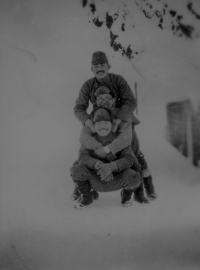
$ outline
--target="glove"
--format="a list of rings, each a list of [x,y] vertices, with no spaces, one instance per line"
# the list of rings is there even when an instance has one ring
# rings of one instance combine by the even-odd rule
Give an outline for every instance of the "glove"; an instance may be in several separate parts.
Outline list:
[[[148,168],[144,170],[143,169],[142,174],[143,178],[149,177],[151,174]]]
[[[103,180],[106,182],[111,182],[114,178],[112,173]]]
[[[101,147],[95,150],[95,154],[102,158],[105,158],[107,154],[104,149],[105,148]]]
[[[85,125],[89,127],[92,133],[95,133],[96,132],[92,121],[90,120],[92,119],[87,119],[85,123]]]
[[[117,119],[116,117],[115,122],[112,128],[112,132],[116,133],[115,132],[117,131],[118,127],[118,126],[122,120],[118,118]]]
[[[97,173],[97,175],[99,175],[101,179],[101,180],[105,180],[116,168],[116,164],[113,162],[105,164],[104,163]]]
[[[106,160],[110,162],[116,160],[116,155],[114,155],[110,152],[108,155],[107,153]]]
[[[137,172],[140,173],[142,172],[140,163],[136,160],[134,160],[134,163],[131,168],[132,169]]]
[[[104,163],[101,161],[99,161],[95,163],[94,168],[95,170],[99,170],[102,166]]]

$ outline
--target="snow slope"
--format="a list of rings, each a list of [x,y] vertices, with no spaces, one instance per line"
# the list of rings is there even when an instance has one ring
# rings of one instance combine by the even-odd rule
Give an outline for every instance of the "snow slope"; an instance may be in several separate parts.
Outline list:
[[[26,0],[8,1],[0,0],[0,53],[1,57],[0,76],[0,164],[1,168],[0,197],[0,270],[25,269],[51,270],[60,269],[103,269],[107,270],[152,269],[195,270],[200,268],[200,244],[199,185],[200,171],[166,142],[165,136],[166,122],[166,113],[165,109],[167,102],[179,100],[199,93],[199,76],[200,60],[199,41],[200,25],[199,20],[200,6],[198,1],[155,1],[130,0],[120,1],[107,0],[102,1]],[[121,208],[120,203],[119,192],[100,193],[100,199],[83,211],[74,210],[70,196],[74,187],[68,171],[78,154],[81,125],[73,114],[73,108],[80,88],[84,81],[93,76],[90,68],[91,54],[97,50],[103,50],[108,56],[111,66],[111,72],[121,74],[127,79],[133,90],[136,82],[138,90],[138,117],[142,122],[136,129],[140,139],[141,147],[148,161],[159,198],[148,205],[140,205],[135,202],[131,208]],[[116,43],[129,54],[135,67],[116,48]]]

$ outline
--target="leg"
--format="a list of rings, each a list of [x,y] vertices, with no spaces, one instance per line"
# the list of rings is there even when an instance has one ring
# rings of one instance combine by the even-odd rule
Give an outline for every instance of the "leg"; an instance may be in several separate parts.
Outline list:
[[[98,191],[105,192],[115,191],[120,189],[124,189],[124,194],[122,198],[122,204],[124,204],[128,201],[130,201],[131,197],[133,191],[136,190],[141,183],[141,178],[140,174],[131,169],[127,169],[119,173],[114,174],[114,180],[110,182],[106,182],[102,181],[99,179],[94,171],[88,169],[86,166],[82,165],[76,165],[71,168],[71,174],[73,179],[77,186],[77,188],[81,195],[84,200],[81,201],[82,205],[87,205],[91,203],[92,203],[93,199],[90,192],[91,188],[92,188]]]
[[[76,184],[74,187],[74,190],[71,196],[71,200],[75,201],[76,200],[81,196],[80,192],[78,190]]]
[[[132,132],[132,141],[131,143],[133,151],[137,157],[139,155],[140,151],[139,141],[134,127],[133,125]]]
[[[152,178],[151,174],[148,168],[147,163],[145,168],[143,165],[143,167],[142,174],[144,186],[146,193],[147,197],[151,199],[155,199],[157,196],[155,192],[155,191]],[[141,155],[142,156],[143,156],[142,152]]]
[[[75,184],[74,190],[71,196],[71,200],[75,201],[76,200],[79,198],[80,198],[81,195],[78,190],[76,185]],[[92,195],[94,200],[98,200],[99,198],[99,194],[96,190],[95,191],[92,187],[90,191],[91,192],[91,196]]]
[[[91,177],[90,180],[89,180],[92,187],[93,188],[98,191],[103,192],[107,192],[116,191],[121,189],[124,188],[128,190],[132,190],[137,188],[141,182],[141,179],[140,174],[131,169],[127,169],[118,173],[113,173],[114,178],[113,180],[109,182],[101,181],[96,175]]]
[[[122,206],[126,206],[124,207],[131,206],[132,204],[131,200],[132,194],[133,192],[138,189],[138,188],[141,184],[141,178],[140,173],[138,173],[131,169],[127,169],[129,170],[125,170],[122,176],[124,181],[123,185],[123,189],[121,191],[121,200]]]
[[[110,182],[107,182],[101,181],[100,177],[98,177],[95,171],[91,170],[85,166],[81,164],[80,164],[73,166],[71,169],[71,175],[75,183],[80,182],[86,182],[86,181],[90,184],[90,188],[96,190],[94,191],[107,192],[121,189],[121,185],[119,184],[117,180],[120,176],[121,174],[114,180]]]
[[[133,135],[132,140],[132,148],[141,166],[142,173],[144,186],[147,196],[152,199],[154,199],[158,196],[155,193],[152,177],[150,172],[148,168],[148,165],[142,152],[140,151],[139,142],[137,135],[135,131],[134,126],[132,130]],[[136,196],[136,200],[140,202],[142,201],[145,202],[146,200],[145,196],[144,198],[144,193],[143,188],[141,188],[138,190],[138,194]]]
[[[157,196],[155,192],[154,187],[152,180],[152,176],[150,175],[147,177],[143,177],[145,192],[146,190],[146,194],[149,199],[155,199]]]
[[[140,151],[140,147],[138,137],[134,128],[133,126],[132,133],[132,147],[133,151],[137,158],[139,163],[140,163],[141,167],[142,171],[143,170],[147,169],[148,166],[144,156],[142,152]]]
[[[72,168],[70,169],[72,178],[76,186],[76,193],[80,195],[78,200],[79,202],[79,206],[80,208],[84,206],[86,206],[92,203],[93,201],[93,197],[91,194],[91,186],[89,180],[90,176],[90,172],[88,168],[86,166],[79,164],[74,164]]]
[[[134,197],[135,201],[137,201],[139,203],[149,203],[149,201],[145,198],[144,194],[143,183],[140,184],[140,185],[134,193]]]
[[[78,189],[76,183],[74,189],[72,196],[71,194],[71,199],[75,201],[76,200],[80,198],[81,196],[81,195]],[[98,192],[93,189],[90,190],[92,197],[93,195],[93,199],[96,200],[100,197],[99,196]],[[71,167],[71,172],[72,174],[72,171],[74,176],[74,171],[78,169],[80,167],[74,167],[78,165],[79,165],[78,161],[75,161],[72,168]],[[77,177],[76,175],[75,177]]]

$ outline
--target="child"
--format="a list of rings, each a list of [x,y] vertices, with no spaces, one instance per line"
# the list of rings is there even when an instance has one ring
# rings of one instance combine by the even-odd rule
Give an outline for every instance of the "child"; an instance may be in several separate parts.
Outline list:
[[[121,196],[121,204],[124,206],[131,206],[131,198],[132,192],[136,190],[141,184],[141,178],[140,174],[132,169],[131,168],[136,158],[132,150],[131,146],[128,146],[114,155],[112,155],[112,162],[105,158],[101,158],[92,150],[87,149],[82,145],[79,151],[79,157],[77,163],[70,169],[73,180],[76,185],[78,191],[81,195],[78,200],[80,208],[88,205],[93,202],[93,194],[91,194],[91,189],[101,192],[115,191],[122,189]],[[93,136],[104,148],[109,144],[118,136],[118,132],[112,132],[114,121],[114,116],[111,110],[107,108],[100,107],[93,110],[91,114],[91,118],[94,126],[94,131]]]

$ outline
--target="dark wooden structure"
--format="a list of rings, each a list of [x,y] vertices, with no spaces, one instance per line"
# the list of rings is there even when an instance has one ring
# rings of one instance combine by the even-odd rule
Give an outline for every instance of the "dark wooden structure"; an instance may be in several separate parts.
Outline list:
[[[167,139],[169,143],[179,150],[185,157],[189,158],[194,166],[200,166],[200,110],[196,111],[193,107],[191,102],[188,98],[188,100],[182,100],[184,101],[172,102],[168,103],[166,107],[167,115]]]

